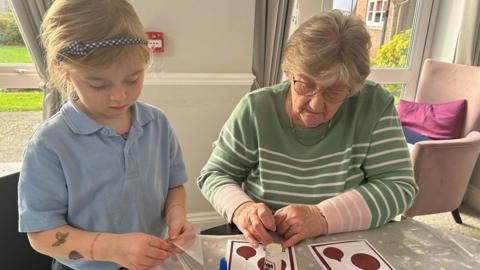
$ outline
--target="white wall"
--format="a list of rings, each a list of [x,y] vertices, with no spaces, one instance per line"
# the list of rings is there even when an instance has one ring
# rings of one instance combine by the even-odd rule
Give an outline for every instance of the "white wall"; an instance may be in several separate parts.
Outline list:
[[[217,138],[219,131],[236,104],[243,95],[248,92],[249,86],[226,86],[222,85],[214,86],[203,86],[193,85],[189,86],[181,85],[164,85],[158,86],[153,85],[146,86],[140,99],[160,107],[166,114],[172,125],[181,143],[190,181],[186,184],[188,195],[188,213],[195,213],[209,211],[213,211],[210,205],[203,197],[198,190],[195,180],[210,154],[212,142]]]
[[[184,73],[209,73],[213,72],[240,73],[251,73],[252,57],[254,13],[254,0],[244,0],[240,1],[234,0],[183,0],[179,1],[165,0],[148,1],[144,0],[131,0],[137,11],[147,31],[159,31],[164,32],[166,50],[161,56],[164,62],[163,72]]]
[[[162,0],[153,1],[131,0],[141,18],[147,31],[163,31],[165,36],[165,53],[158,55],[145,81],[146,85],[140,99],[161,108],[165,112],[181,142],[190,180],[186,186],[188,194],[188,212],[197,214],[214,210],[203,197],[196,186],[195,180],[210,154],[212,143],[216,138],[221,127],[241,97],[249,91],[253,78],[251,74],[253,37],[254,12],[255,0],[202,0],[184,0],[180,1]]]

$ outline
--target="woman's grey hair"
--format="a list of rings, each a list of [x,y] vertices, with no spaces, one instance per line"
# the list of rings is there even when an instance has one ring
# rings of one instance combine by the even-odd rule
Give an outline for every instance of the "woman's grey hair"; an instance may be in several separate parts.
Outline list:
[[[363,21],[359,17],[352,15],[345,15],[335,9],[331,11],[324,12],[306,21],[292,34],[287,43],[282,64],[282,69],[288,76],[298,74],[306,74],[311,76],[317,80],[331,83],[339,81],[349,89],[351,95],[357,94],[370,72],[370,57],[369,52],[371,45],[370,36]]]

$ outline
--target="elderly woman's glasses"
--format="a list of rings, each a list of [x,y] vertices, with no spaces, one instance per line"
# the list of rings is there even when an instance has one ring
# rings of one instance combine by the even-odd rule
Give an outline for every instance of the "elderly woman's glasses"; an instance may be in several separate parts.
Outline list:
[[[293,76],[294,89],[296,93],[302,96],[308,97],[312,97],[319,92],[321,93],[323,98],[326,102],[333,103],[339,103],[344,101],[349,95],[349,91],[345,90],[334,90],[328,89],[320,90],[320,87],[317,86],[316,83],[297,80]]]

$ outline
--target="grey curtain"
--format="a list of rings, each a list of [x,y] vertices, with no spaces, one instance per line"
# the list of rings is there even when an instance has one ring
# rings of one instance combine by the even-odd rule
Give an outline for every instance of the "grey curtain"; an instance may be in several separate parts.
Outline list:
[[[256,0],[255,13],[254,33],[253,60],[252,71],[255,78],[254,82],[252,86],[252,90],[262,87],[269,86],[280,82],[282,78],[281,63],[283,51],[288,37],[288,32],[290,25],[294,4],[294,0]]]
[[[42,82],[39,86],[44,92],[43,105],[43,117],[46,119],[58,111],[63,103],[62,99],[59,93],[53,89],[47,89],[46,86],[48,79],[45,57],[40,45],[39,34],[41,22],[44,15],[53,0],[12,0],[11,5],[25,43],[28,49]]]
[[[476,0],[464,0],[464,6],[462,20],[460,30],[457,41],[456,52],[455,50],[454,63],[478,66],[480,65],[480,1]]]

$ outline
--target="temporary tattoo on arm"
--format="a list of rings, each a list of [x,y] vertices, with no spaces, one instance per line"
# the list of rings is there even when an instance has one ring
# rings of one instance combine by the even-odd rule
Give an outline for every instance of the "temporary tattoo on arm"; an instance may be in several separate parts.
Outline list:
[[[52,244],[53,247],[57,247],[66,242],[66,238],[67,238],[69,234],[68,232],[64,233],[60,232],[57,232],[55,236],[57,241]]]
[[[84,258],[78,251],[71,251],[69,254],[69,259],[74,260],[78,260]]]

